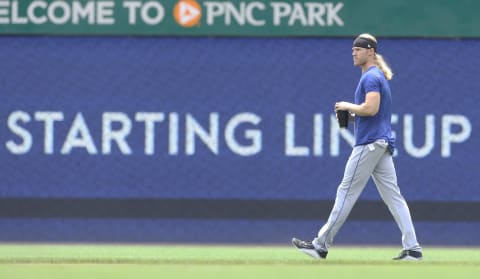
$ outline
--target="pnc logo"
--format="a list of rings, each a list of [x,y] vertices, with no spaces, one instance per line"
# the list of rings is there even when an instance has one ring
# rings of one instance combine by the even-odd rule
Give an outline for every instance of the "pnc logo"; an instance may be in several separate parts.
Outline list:
[[[174,18],[178,24],[184,27],[191,27],[197,25],[200,21],[202,14],[201,5],[195,0],[181,0],[175,5],[174,10]]]

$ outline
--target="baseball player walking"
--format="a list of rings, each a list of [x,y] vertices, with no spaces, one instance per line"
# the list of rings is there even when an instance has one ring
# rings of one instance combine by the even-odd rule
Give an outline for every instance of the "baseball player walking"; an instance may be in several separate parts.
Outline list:
[[[408,206],[398,187],[396,173],[392,157],[394,149],[394,140],[391,129],[391,93],[388,82],[392,77],[392,72],[381,55],[377,53],[377,40],[371,34],[361,34],[354,41],[352,51],[354,65],[362,68],[362,75],[355,92],[355,104],[343,101],[335,103],[334,111],[345,110],[350,112],[355,124],[354,132],[355,136],[355,145],[346,165],[343,178],[338,188],[334,206],[326,223],[320,230],[317,237],[310,241],[304,241],[293,237],[292,242],[295,247],[308,255],[318,259],[325,259],[335,236],[346,220],[351,210],[371,175],[380,194],[390,211],[402,234],[402,241],[403,251],[393,260],[422,260],[422,249],[418,242]]]

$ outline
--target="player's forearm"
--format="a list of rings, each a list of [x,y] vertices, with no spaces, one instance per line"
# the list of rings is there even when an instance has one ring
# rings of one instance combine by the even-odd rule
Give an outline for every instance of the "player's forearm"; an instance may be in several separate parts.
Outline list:
[[[376,108],[373,106],[368,105],[367,103],[363,103],[360,105],[349,103],[347,104],[347,109],[352,113],[353,113],[358,116],[364,116],[362,117],[370,116],[374,116],[378,112],[378,108]]]

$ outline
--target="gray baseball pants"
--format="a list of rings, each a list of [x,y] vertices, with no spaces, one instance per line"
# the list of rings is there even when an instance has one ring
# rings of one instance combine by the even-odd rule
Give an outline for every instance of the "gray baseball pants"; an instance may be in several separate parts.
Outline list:
[[[415,231],[408,206],[398,187],[396,173],[392,157],[388,150],[388,144],[386,140],[378,140],[374,143],[354,147],[346,166],[343,179],[337,190],[336,200],[327,222],[320,230],[317,237],[313,241],[314,246],[318,249],[327,251],[332,243],[335,236],[346,220],[351,210],[367,183],[370,176],[372,177],[381,197],[389,209],[402,234],[402,245],[404,250],[412,250],[421,251],[421,247],[417,241]]]

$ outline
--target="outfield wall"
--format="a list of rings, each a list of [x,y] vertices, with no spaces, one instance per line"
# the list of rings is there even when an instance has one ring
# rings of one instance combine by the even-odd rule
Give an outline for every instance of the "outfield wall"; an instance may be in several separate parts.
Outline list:
[[[1,92],[0,113],[0,241],[68,241],[288,243],[290,236],[308,237],[313,235],[327,217],[353,141],[352,129],[339,131],[333,115],[333,103],[339,100],[351,100],[361,72],[352,66],[351,39],[307,38],[300,39],[220,38],[178,38],[10,37],[0,37],[0,88]],[[395,159],[401,190],[410,204],[421,242],[426,244],[479,245],[480,213],[479,102],[477,75],[480,62],[476,57],[480,44],[479,40],[458,40],[380,39],[379,49],[396,72],[391,84],[394,101],[393,128],[398,139]],[[400,235],[379,197],[374,185],[369,183],[350,219],[337,237],[337,243],[400,244]]]

